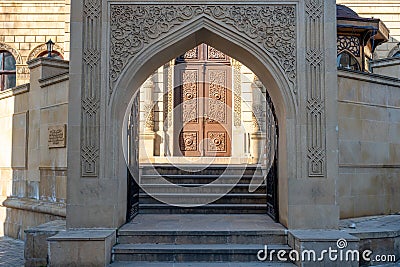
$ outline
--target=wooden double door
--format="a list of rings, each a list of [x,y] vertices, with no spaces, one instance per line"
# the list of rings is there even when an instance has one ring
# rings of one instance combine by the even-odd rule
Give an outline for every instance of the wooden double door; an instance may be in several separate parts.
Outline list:
[[[227,157],[231,156],[232,107],[232,76],[229,57],[208,45],[202,44],[183,55],[176,60],[175,70],[174,101],[175,105],[174,112],[174,135],[179,138],[179,142],[175,137],[175,142],[174,155],[179,156],[198,157],[202,156],[207,157]]]

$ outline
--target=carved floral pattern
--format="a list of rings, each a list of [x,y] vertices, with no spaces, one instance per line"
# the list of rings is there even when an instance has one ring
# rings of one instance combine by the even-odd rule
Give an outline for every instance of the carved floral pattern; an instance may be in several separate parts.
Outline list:
[[[235,28],[239,33],[243,34],[256,43],[274,58],[286,75],[289,81],[294,85],[296,76],[296,5],[290,5],[191,5],[128,5],[117,4],[111,5],[110,14],[111,19],[110,26],[110,94],[115,83],[131,58],[135,56],[147,46],[163,36],[173,28],[187,21],[198,19],[203,16],[208,16],[215,20],[222,22]]]
[[[183,123],[195,122],[196,124],[198,121],[198,74],[197,70],[187,70],[182,73],[182,109]]]
[[[197,59],[199,58],[198,51],[198,47],[196,47],[188,51],[183,55],[179,58],[182,60],[188,59],[190,60]]]
[[[226,123],[226,93],[227,95],[226,88],[226,71],[222,70],[209,70],[209,84],[208,107],[208,117],[209,115],[208,122],[211,123],[215,122],[218,123]]]
[[[360,55],[360,41],[358,37],[352,36],[338,36],[337,39],[337,54],[339,54],[342,52],[346,50],[350,52],[355,56],[359,57]]]
[[[242,65],[239,61],[233,60],[233,67],[234,87],[234,126],[241,126],[241,121],[242,105],[241,107],[242,102],[241,93],[242,93],[241,78],[241,69]]]
[[[221,152],[226,152],[226,133],[224,132],[208,132],[208,151]]]
[[[197,151],[197,142],[198,138],[197,136],[197,132],[182,132],[180,140],[180,145],[181,151]]]
[[[208,46],[208,59],[211,60],[226,60],[227,58],[227,56],[225,54],[211,46]]]

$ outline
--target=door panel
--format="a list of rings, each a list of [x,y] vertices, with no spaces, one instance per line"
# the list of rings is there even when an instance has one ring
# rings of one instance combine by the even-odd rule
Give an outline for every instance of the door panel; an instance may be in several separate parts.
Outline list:
[[[232,113],[231,108],[232,96],[231,91],[228,86],[231,82],[229,73],[230,69],[228,66],[218,66],[218,68],[214,67],[206,67],[205,70],[206,77],[205,84],[205,93],[206,97],[205,102],[205,120],[204,128],[206,143],[205,156],[221,156],[226,157],[231,155],[231,140],[230,136],[231,130],[231,115]]]
[[[203,44],[196,48],[189,51],[184,55],[178,58],[175,67],[175,86],[174,133],[179,139],[178,145],[174,149],[174,156],[188,156],[192,157],[207,156],[222,156],[226,157],[231,155],[231,122],[232,118],[231,111],[232,102],[231,83],[231,70],[229,64],[229,59],[227,56],[215,49]]]
[[[201,66],[192,66],[188,67],[182,64],[176,66],[175,85],[179,85],[175,89],[175,100],[176,105],[174,110],[175,114],[176,122],[174,126],[175,136],[179,136],[179,145],[175,150],[174,155],[195,157],[200,156],[202,152],[201,141],[203,137],[203,124],[202,115],[204,112],[204,108],[199,99],[203,99],[204,85],[199,80],[202,76]]]

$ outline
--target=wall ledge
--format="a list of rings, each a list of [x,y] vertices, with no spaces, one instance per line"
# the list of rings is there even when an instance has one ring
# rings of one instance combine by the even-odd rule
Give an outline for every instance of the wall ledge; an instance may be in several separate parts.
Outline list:
[[[391,86],[400,88],[400,79],[395,78],[393,77],[376,74],[371,73],[367,73],[355,71],[348,70],[338,69],[338,77],[351,79],[363,81],[373,83]]]
[[[397,58],[393,57],[391,58],[386,58],[372,61],[371,63],[371,67],[374,68],[387,67],[389,66],[400,65],[400,58]]]
[[[43,88],[54,84],[61,83],[61,82],[69,80],[69,72],[67,72],[53,76],[40,79],[39,80],[40,87]]]
[[[3,99],[14,96],[20,94],[24,93],[29,92],[30,88],[30,84],[25,84],[5,90],[0,92],[0,100]]]
[[[66,203],[54,203],[33,199],[8,197],[2,204],[3,207],[10,208],[24,210],[33,212],[46,214],[63,217],[66,217]]]
[[[41,58],[36,58],[27,62],[29,69],[32,69],[41,66],[47,66],[55,68],[67,69],[68,71],[69,67],[69,61],[59,59],[43,57],[39,57]]]

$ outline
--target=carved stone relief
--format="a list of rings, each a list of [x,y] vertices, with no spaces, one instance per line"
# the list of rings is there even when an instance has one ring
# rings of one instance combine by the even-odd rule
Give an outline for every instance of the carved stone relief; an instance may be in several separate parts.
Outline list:
[[[306,73],[308,74],[306,79],[307,97],[307,137],[308,159],[308,173],[309,177],[325,177],[326,161],[326,152],[325,133],[326,129],[324,111],[325,113],[325,77],[324,48],[323,40],[324,32],[324,20],[323,16],[324,4],[324,0],[306,0],[306,45],[307,49],[306,58]],[[321,38],[315,38],[315,36],[321,36]]]
[[[177,26],[203,16],[209,16],[213,19],[234,27],[239,33],[243,34],[256,43],[276,60],[290,82],[294,85],[296,77],[296,6],[287,4],[283,5],[216,5],[133,5],[112,4],[110,8],[110,46],[110,94],[121,73],[130,60],[158,38],[163,36]]]
[[[84,0],[83,9],[83,40],[88,40],[83,43],[83,73],[81,98],[82,102],[81,117],[82,117],[81,138],[81,173],[82,177],[98,177],[99,173],[100,133],[100,116],[99,112],[100,104],[101,70],[100,62],[101,40],[101,0]]]
[[[0,41],[0,50],[4,50],[10,52],[13,56],[15,60],[17,65],[19,64],[23,64],[22,58],[18,51],[16,49],[9,45],[5,43],[1,43]]]

